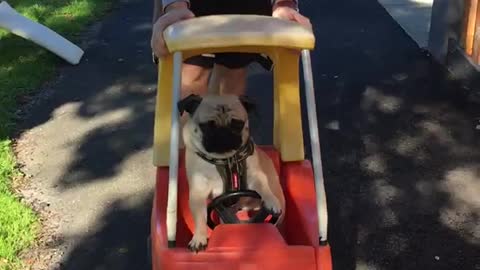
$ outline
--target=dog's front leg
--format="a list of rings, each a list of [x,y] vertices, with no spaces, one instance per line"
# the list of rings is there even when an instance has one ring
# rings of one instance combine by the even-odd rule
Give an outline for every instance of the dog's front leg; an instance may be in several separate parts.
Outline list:
[[[198,186],[190,190],[189,197],[189,204],[190,208],[194,221],[194,233],[192,238],[188,245],[190,250],[196,252],[200,251],[205,249],[207,245],[207,238],[208,232],[206,216],[207,217],[207,200],[209,192],[207,183],[206,185]]]
[[[256,171],[249,174],[249,188],[256,191],[262,198],[263,203],[266,209],[270,210],[273,214],[280,214],[282,210],[281,204],[278,198],[274,194],[269,186],[267,177],[264,173],[260,171]]]

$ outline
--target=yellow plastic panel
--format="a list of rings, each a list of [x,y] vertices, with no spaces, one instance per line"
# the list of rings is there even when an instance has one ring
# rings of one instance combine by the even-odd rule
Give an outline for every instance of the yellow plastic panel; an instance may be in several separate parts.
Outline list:
[[[200,49],[205,48],[215,48],[249,46],[280,47],[294,49],[313,49],[315,41],[314,35],[311,30],[297,23],[268,16],[254,15],[213,15],[209,16],[203,16],[182,21],[169,26],[164,32],[164,36],[169,52]]]
[[[304,147],[302,126],[301,117],[301,110],[299,86],[299,52],[285,49],[275,49],[273,56],[273,60],[275,64],[274,69],[274,147],[280,151],[282,161],[299,161],[304,160]]]
[[[173,69],[173,56],[171,55],[159,61],[158,79],[156,103],[154,129],[153,162],[155,166],[169,166],[170,144],[171,120],[172,105]]]

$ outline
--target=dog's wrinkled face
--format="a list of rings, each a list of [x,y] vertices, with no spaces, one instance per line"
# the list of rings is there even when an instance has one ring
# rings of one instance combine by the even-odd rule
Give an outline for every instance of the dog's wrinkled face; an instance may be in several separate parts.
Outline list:
[[[190,118],[184,128],[183,134],[186,147],[193,147],[203,152],[216,155],[229,155],[233,153],[245,143],[249,137],[248,114],[253,109],[254,105],[245,97],[239,97],[231,95],[225,95],[219,96],[213,95],[209,95],[202,98],[196,95],[191,95],[179,102],[178,107],[182,114],[185,110],[190,114]]]

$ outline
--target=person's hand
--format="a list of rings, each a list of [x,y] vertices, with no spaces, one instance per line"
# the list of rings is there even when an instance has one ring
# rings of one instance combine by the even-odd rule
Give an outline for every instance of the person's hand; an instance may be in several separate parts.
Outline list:
[[[175,23],[179,21],[189,19],[195,17],[195,16],[188,8],[187,4],[184,2],[176,2],[169,5],[162,16],[157,20],[153,26],[151,42],[151,46],[154,54],[161,58],[165,57],[169,53],[164,40],[163,33],[166,28],[170,25]]]
[[[312,24],[311,24],[309,19],[306,17],[302,15],[292,7],[291,7],[287,5],[279,5],[281,4],[274,6],[272,13],[272,17],[283,19],[291,21],[296,22],[306,27],[311,29],[312,28]],[[286,2],[290,2],[288,1],[283,1],[279,3]]]

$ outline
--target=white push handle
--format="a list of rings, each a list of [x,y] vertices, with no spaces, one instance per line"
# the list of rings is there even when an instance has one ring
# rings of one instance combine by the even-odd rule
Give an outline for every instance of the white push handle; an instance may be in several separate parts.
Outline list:
[[[168,242],[170,247],[174,247],[176,238],[177,216],[177,205],[178,183],[178,173],[179,151],[179,115],[177,105],[180,99],[181,81],[182,52],[175,52],[173,56],[173,78],[171,122],[170,150],[169,173],[168,195],[166,224]]]
[[[310,50],[302,50],[301,54],[305,85],[307,111],[308,115],[309,130],[311,141],[311,147],[314,173],[317,207],[319,238],[320,245],[327,244],[328,217],[323,172],[321,154],[319,132],[317,118],[315,96],[314,92],[313,77],[311,63]]]

